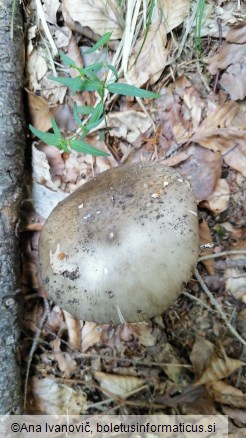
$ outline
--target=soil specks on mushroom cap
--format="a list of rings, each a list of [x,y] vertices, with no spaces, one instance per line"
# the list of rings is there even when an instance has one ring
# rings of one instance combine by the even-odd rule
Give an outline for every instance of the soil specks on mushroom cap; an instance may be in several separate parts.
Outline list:
[[[47,288],[48,294],[59,305],[78,318],[92,321],[120,323],[118,308],[125,320],[130,322],[139,321],[161,314],[169,305],[173,303],[181,291],[183,282],[187,282],[196,263],[198,252],[198,230],[196,212],[196,203],[188,185],[175,170],[156,164],[142,163],[123,166],[106,171],[91,181],[85,184],[58,205],[51,214],[46,223],[40,239],[40,261],[42,277],[50,279]],[[55,271],[50,264],[49,254],[54,255],[57,251],[58,247],[67,256]],[[63,292],[58,299],[56,292],[59,287]],[[75,286],[72,291],[68,289],[71,285]],[[113,294],[105,293],[113,290]]]

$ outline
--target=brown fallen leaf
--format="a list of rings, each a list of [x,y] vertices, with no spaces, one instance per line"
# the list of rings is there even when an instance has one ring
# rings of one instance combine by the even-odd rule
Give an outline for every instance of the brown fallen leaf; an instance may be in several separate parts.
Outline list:
[[[27,90],[28,103],[28,107],[32,125],[37,129],[42,131],[44,132],[48,131],[51,127],[51,119],[52,115],[49,108],[48,102],[43,97],[35,95],[35,94]]]
[[[90,322],[86,321],[82,329],[81,336],[81,341],[82,347],[81,345],[81,350],[84,354],[89,348],[98,343],[101,341],[102,333],[102,327],[94,322]]]
[[[97,371],[94,374],[95,378],[100,382],[101,389],[105,391],[107,395],[113,394],[111,395],[125,399],[131,395],[131,394],[145,385],[145,379],[133,376],[109,374]]]
[[[207,389],[207,390],[212,398],[217,402],[234,407],[241,408],[246,408],[246,394],[245,394],[240,390],[222,381],[218,381],[220,382],[213,382],[209,384],[206,385]]]
[[[227,42],[241,44],[246,43],[246,33],[245,20],[242,21],[244,22],[242,22],[236,26],[233,26],[229,31],[227,34],[226,39]]]
[[[237,369],[246,364],[240,360],[231,358],[229,358],[224,352],[223,357],[220,357],[215,353],[212,357],[211,361],[201,376],[194,384],[194,386],[198,386],[221,380],[227,377],[231,374]]]
[[[143,46],[143,42],[145,38],[145,33],[135,46],[129,61],[129,69],[127,75],[130,82],[136,86],[141,87],[149,80],[151,85],[158,80],[165,66],[167,58],[168,52],[166,48],[166,42],[167,42],[165,25],[162,23],[153,23],[150,28]]]
[[[206,200],[203,201],[202,205],[213,213],[215,214],[219,214],[227,209],[229,204],[230,196],[230,189],[229,185],[226,180],[222,178],[218,180],[214,190],[212,194],[207,197]]]
[[[40,379],[34,375],[29,381],[27,404],[27,413],[49,415],[80,415],[85,414],[87,409],[86,400],[86,396],[80,389],[73,389],[69,386],[58,383],[54,380],[48,377]]]
[[[189,0],[181,0],[178,2],[173,2],[173,0],[160,0],[158,3],[158,7],[161,11],[162,18],[166,29],[167,34],[177,27],[182,23],[189,12],[190,3]]]
[[[194,344],[193,345],[192,351],[190,355],[190,359],[194,367],[194,371],[196,379],[199,379],[202,375],[205,370],[209,365],[214,354],[215,350],[215,345],[201,336],[196,336],[196,339]]]
[[[189,140],[198,143],[208,149],[219,152],[223,155],[223,159],[228,165],[242,173],[242,175],[246,176],[246,125],[245,110],[239,104],[230,101],[219,106],[213,104],[210,110],[209,106],[207,116],[199,126],[197,127],[195,132]],[[188,140],[185,138],[184,142]]]
[[[220,154],[209,151],[198,145],[192,144],[183,151],[168,159],[162,161],[163,164],[170,166],[174,165],[181,175],[185,176],[189,180],[196,199],[200,201],[207,198],[213,192],[221,173],[222,158]]]
[[[57,361],[57,365],[59,369],[62,373],[62,376],[65,378],[70,379],[73,373],[74,373],[78,366],[76,362],[71,356],[68,352],[61,351],[61,341],[58,337],[56,338],[50,342],[50,346],[52,347],[52,351],[54,355],[55,360]]]
[[[118,2],[115,0],[101,0],[100,2],[96,0],[78,0],[75,2],[72,0],[63,0],[63,12],[66,11],[70,15],[70,19],[74,23],[78,22],[82,28],[87,27],[97,34],[101,36],[107,32],[112,32],[112,39],[121,39],[123,32],[123,25],[120,7]],[[66,25],[70,26],[72,22],[68,21]]]
[[[239,63],[234,64],[228,67],[226,71],[223,73],[219,82],[222,87],[229,95],[232,100],[243,100],[246,94],[246,64],[244,59]]]
[[[245,266],[239,266],[231,268],[229,267],[225,269],[225,274],[226,292],[230,294],[235,298],[238,299],[244,303],[246,303],[246,285]],[[235,249],[242,250],[246,250],[246,240],[243,240],[236,245],[232,249],[237,250]],[[242,255],[239,254],[233,255],[228,256],[227,260],[237,260],[242,258]]]
[[[63,310],[64,317],[68,333],[69,345],[70,343],[71,348],[75,350],[79,350],[81,345],[81,333],[82,321],[79,320],[75,318],[67,312]]]
[[[212,243],[213,241],[210,231],[207,221],[203,218],[201,219],[203,220],[199,220],[199,231],[200,245],[203,245],[208,243]],[[212,259],[208,260],[203,260],[202,263],[205,267],[210,275],[214,275],[215,271],[214,266],[214,261],[215,260]],[[203,250],[202,255],[210,255],[214,252],[213,251],[212,249],[207,249]]]
[[[224,405],[226,406],[222,406],[222,410],[225,415],[228,415],[229,418],[234,420],[241,425],[241,424],[245,426],[246,426],[246,410],[244,409],[236,408],[228,406]],[[244,429],[245,431],[246,433],[246,429]]]
[[[208,60],[208,69],[211,74],[216,74],[218,69],[222,70],[226,69],[230,65],[240,63],[242,59],[244,59],[246,55],[246,45],[232,44],[225,42],[220,47],[220,49],[217,54],[212,57]]]

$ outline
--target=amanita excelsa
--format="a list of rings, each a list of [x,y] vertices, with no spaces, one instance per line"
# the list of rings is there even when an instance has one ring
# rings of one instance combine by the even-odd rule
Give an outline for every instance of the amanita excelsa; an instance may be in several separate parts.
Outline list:
[[[47,220],[41,235],[39,248],[40,254],[41,276],[49,296],[54,302],[77,318],[90,321],[117,324],[124,322],[135,322],[147,320],[162,313],[175,301],[183,289],[183,285],[189,280],[196,264],[199,250],[198,226],[196,202],[187,181],[174,170],[159,164],[140,163],[129,165],[124,165],[104,172],[78,189],[55,208]]]

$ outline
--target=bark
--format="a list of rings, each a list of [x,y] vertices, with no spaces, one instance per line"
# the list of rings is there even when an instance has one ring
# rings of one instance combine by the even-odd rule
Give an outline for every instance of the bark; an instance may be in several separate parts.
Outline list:
[[[23,402],[22,397],[20,367],[18,361],[18,347],[19,333],[18,321],[21,311],[20,288],[20,258],[18,237],[16,233],[16,226],[18,221],[19,209],[22,196],[22,191],[21,187],[23,182],[25,142],[24,127],[24,115],[22,98],[23,94],[24,60],[24,50],[21,6],[18,0],[16,2],[14,17],[14,28],[13,41],[10,36],[10,27],[12,11],[12,0],[1,0],[0,5],[0,414],[16,414],[22,413]]]

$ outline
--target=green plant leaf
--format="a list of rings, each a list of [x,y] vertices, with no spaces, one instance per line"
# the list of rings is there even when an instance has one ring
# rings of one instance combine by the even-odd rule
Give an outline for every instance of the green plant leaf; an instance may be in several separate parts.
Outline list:
[[[51,145],[55,146],[60,147],[61,142],[63,139],[61,133],[47,133],[39,130],[35,128],[31,125],[29,125],[29,129],[30,129],[32,133],[45,143]]]
[[[118,72],[116,68],[112,65],[110,64],[106,64],[106,67],[111,70],[114,74],[116,78],[117,81],[118,79]]]
[[[93,122],[89,121],[84,127],[84,132],[83,130],[82,138],[85,138],[91,130],[95,128],[102,123],[105,118],[104,116],[100,118]]]
[[[82,140],[71,140],[70,143],[70,147],[76,151],[79,152],[89,154],[96,156],[108,156],[109,154],[94,147],[88,143],[87,143]]]
[[[60,57],[64,63],[66,65],[70,67],[72,67],[76,69],[77,69],[75,62],[69,57],[64,53],[60,51],[59,53]]]
[[[112,84],[107,84],[106,87],[107,88],[109,92],[118,94],[126,96],[138,97],[143,98],[159,98],[160,96],[159,94],[138,88],[132,85],[119,83],[110,83]]]
[[[92,114],[94,110],[94,106],[78,106],[77,108],[79,113],[83,115],[87,115]]]
[[[51,118],[51,122],[54,133],[55,134],[58,136],[59,136],[60,139],[62,139],[62,136],[59,129],[57,124],[54,118],[52,116]]]
[[[77,102],[74,102],[73,109],[74,118],[78,126],[79,125],[80,127],[81,123],[81,120],[79,114],[78,107],[76,103]]]
[[[95,122],[96,121],[100,118],[103,113],[104,109],[104,106],[102,101],[100,101],[94,108],[89,121],[91,122]]]
[[[89,54],[95,51],[99,48],[106,44],[109,41],[112,34],[112,32],[107,32],[98,40],[96,44],[91,47],[91,48],[84,52],[84,54]]]
[[[74,78],[62,77],[51,77],[50,79],[54,81],[64,85],[70,88],[72,92],[73,96],[77,91],[80,91],[81,89],[81,85],[83,82],[80,76],[78,76]]]

